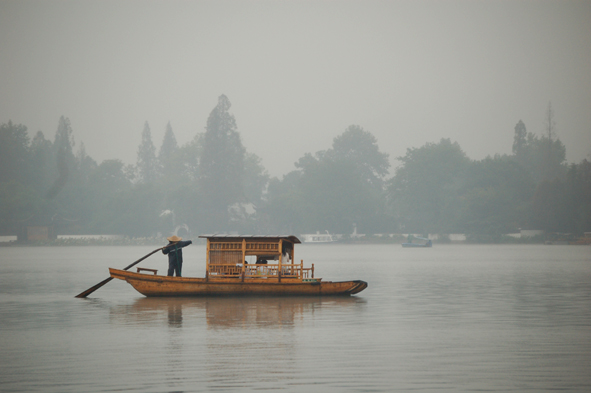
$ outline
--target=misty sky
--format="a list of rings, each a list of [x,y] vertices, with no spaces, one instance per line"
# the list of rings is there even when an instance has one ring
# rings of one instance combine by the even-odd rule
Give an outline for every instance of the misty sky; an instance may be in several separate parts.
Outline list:
[[[160,147],[166,124],[169,120],[180,145],[187,142],[204,129],[208,116],[222,93],[228,95],[245,148],[261,157],[272,176],[286,174],[303,154],[329,148],[333,138],[355,123],[376,135],[381,150],[389,153],[393,166],[408,147],[418,147],[445,137],[458,142],[470,158],[478,159],[497,153],[510,153],[515,125],[521,118],[529,131],[541,135],[544,130],[544,114],[550,101],[554,110],[558,136],[566,146],[569,163],[591,158],[591,1],[120,1],[0,1],[0,124],[9,120],[26,125],[31,136],[40,129],[53,141],[60,115],[70,118],[77,146],[83,141],[88,154],[98,161],[115,157],[134,164],[144,122],[149,122],[156,147]]]

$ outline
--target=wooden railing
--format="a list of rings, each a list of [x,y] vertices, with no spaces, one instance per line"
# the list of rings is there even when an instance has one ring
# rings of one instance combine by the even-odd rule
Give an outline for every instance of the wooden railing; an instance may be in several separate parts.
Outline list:
[[[242,268],[234,264],[216,264],[214,265],[209,265],[209,275],[218,276],[234,276],[239,277],[242,272]]]
[[[278,277],[279,264],[246,264],[244,268],[244,278],[261,278]],[[281,278],[298,278],[302,279],[307,278],[314,278],[314,264],[309,268],[303,268],[303,262],[299,264],[282,264],[281,269]],[[231,264],[211,264],[209,267],[209,275],[212,276],[235,277],[241,277],[243,268],[241,265]]]

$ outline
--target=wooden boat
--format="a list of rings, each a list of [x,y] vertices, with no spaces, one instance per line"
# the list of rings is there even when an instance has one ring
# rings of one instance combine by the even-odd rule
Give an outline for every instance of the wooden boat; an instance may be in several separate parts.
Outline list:
[[[283,296],[354,295],[365,289],[369,285],[364,281],[359,280],[338,282],[326,281],[314,277],[314,264],[309,268],[304,268],[303,261],[294,264],[294,245],[301,243],[296,236],[248,236],[226,235],[205,235],[199,237],[207,239],[206,270],[204,278],[188,277],[174,277],[158,275],[155,269],[140,268],[135,272],[109,268],[111,277],[127,281],[139,292],[146,296],[226,296],[230,295]],[[245,263],[250,258],[258,263]]]

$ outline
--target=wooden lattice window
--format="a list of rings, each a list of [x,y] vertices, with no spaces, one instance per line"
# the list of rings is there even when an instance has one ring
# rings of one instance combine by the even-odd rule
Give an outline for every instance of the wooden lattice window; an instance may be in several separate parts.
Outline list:
[[[210,250],[209,260],[209,264],[236,264],[243,263],[242,256],[242,251],[225,251]]]
[[[279,244],[277,243],[261,242],[258,242],[254,243],[246,243],[246,250],[249,251],[274,251],[278,252],[279,248]]]

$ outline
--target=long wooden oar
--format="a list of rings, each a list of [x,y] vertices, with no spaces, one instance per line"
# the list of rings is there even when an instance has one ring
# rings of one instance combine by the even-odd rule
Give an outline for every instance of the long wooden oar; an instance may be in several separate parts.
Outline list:
[[[106,284],[113,279],[113,277],[109,277],[94,286],[79,294],[74,297],[78,298],[82,298],[86,297],[90,294]],[[123,270],[127,270],[129,269],[150,256],[166,247],[167,246],[156,249],[145,256],[134,262],[128,266],[123,269]]]

